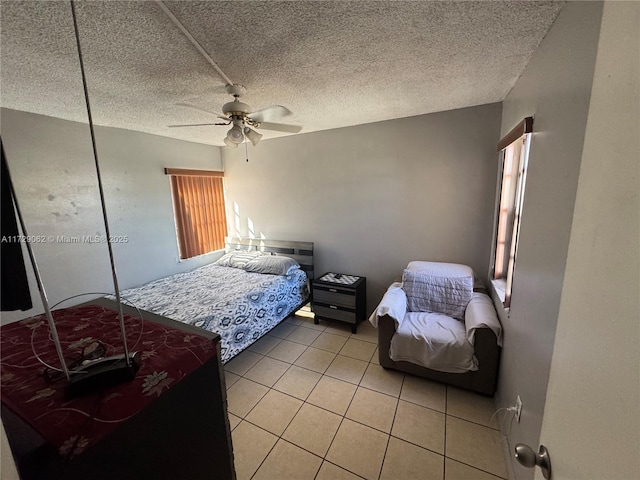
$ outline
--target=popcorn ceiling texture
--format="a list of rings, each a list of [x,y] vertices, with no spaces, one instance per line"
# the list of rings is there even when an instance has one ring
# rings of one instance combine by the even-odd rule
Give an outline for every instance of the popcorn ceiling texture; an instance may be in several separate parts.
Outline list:
[[[304,126],[302,133],[405,117],[501,101],[509,92],[561,9],[564,2],[505,1],[475,2],[392,1],[209,1],[167,2],[168,6],[232,81],[246,86],[247,93],[243,100],[255,110],[279,103],[295,112],[281,121]],[[175,105],[184,102],[218,112],[230,98],[224,91],[224,81],[153,1],[79,1],[76,6],[94,123],[99,125],[117,127],[213,145],[223,145],[226,127],[166,128],[170,124],[215,122],[215,117]],[[80,122],[87,120],[69,2],[1,2],[1,106]],[[267,139],[287,134],[261,131]]]

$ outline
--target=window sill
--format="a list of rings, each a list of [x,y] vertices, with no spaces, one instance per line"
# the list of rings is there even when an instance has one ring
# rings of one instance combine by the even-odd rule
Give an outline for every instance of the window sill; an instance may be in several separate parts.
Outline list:
[[[495,295],[499,301],[500,305],[508,316],[510,311],[510,307],[505,307],[504,304],[506,293],[506,281],[503,277],[499,279],[490,279],[491,284],[492,284]]]

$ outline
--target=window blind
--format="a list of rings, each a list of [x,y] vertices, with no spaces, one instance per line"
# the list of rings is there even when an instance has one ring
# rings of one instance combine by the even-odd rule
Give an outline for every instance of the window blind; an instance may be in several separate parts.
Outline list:
[[[227,230],[224,197],[223,180],[221,176],[207,176],[188,174],[171,174],[171,185],[179,249],[181,260],[224,248],[224,240]]]

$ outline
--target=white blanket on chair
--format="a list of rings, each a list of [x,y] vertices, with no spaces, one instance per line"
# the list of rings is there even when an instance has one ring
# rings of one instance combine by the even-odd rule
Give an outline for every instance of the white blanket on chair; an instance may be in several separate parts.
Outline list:
[[[377,328],[378,324],[378,318],[387,315],[395,321],[397,327],[403,321],[407,308],[407,302],[406,295],[402,287],[402,282],[395,282],[391,284],[380,303],[369,319],[370,323]]]
[[[460,321],[439,313],[417,312],[407,312],[406,296],[401,283],[396,282],[390,286],[379,305],[369,319],[374,328],[378,326],[378,318],[387,315],[396,322],[396,332],[392,338],[389,355],[393,361],[406,361],[435,370],[451,373],[461,373],[478,370],[478,363],[474,353],[474,339],[476,328],[489,328],[495,333],[498,345],[502,346],[502,335],[501,326],[491,300],[486,294],[474,292],[465,312],[465,322]]]
[[[392,338],[389,353],[390,358],[395,361],[406,361],[435,370],[450,373],[461,373],[478,370],[478,362],[474,355],[474,347],[468,339],[464,323],[451,317],[439,313],[419,312],[408,312]]]

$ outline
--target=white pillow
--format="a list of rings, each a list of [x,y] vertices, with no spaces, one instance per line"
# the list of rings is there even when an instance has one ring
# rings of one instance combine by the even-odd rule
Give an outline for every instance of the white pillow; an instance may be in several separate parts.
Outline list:
[[[230,264],[232,258],[235,253],[235,251],[231,251],[231,252],[226,253],[215,262],[214,261],[214,265],[223,266],[227,267],[231,265]]]
[[[238,268],[242,268],[251,260],[264,254],[259,251],[254,251],[234,250],[230,252],[225,254],[221,258],[217,260],[214,264],[220,266],[224,266]]]
[[[407,310],[413,312],[432,312],[444,314],[463,321],[466,307],[473,295],[474,276],[471,268],[463,265],[428,262],[422,262],[421,268],[417,270],[405,269],[403,273],[403,288],[407,296]],[[433,267],[430,267],[427,263],[433,263]]]
[[[264,255],[253,259],[244,266],[245,271],[258,273],[280,275],[287,275],[300,268],[300,266],[296,260],[286,256]]]
[[[263,253],[259,251],[236,251],[232,257],[230,261],[230,266],[236,268],[244,269],[247,263],[252,260],[263,255]]]

